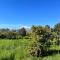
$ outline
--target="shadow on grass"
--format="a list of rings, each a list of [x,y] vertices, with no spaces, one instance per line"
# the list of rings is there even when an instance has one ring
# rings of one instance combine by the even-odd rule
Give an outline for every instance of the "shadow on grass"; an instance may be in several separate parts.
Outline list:
[[[50,50],[47,52],[47,56],[51,55],[60,54],[60,50]]]
[[[60,50],[47,50],[49,51],[44,51],[43,50],[42,55],[38,55],[37,53],[37,57],[43,57],[50,56],[58,54],[60,54]]]
[[[49,50],[49,51],[42,53],[44,54],[40,57],[52,56],[53,55],[60,54],[60,50]]]

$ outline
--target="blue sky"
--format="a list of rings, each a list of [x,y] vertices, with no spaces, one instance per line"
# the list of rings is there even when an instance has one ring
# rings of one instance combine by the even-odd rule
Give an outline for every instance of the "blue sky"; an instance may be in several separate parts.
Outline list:
[[[14,28],[13,27],[15,28],[20,26],[24,26],[27,27],[28,25],[28,27],[32,25],[47,25],[47,24],[51,26],[51,27],[57,23],[60,22],[60,0],[0,0],[0,29],[2,27],[6,27],[4,28],[8,27],[12,28],[10,27]]]

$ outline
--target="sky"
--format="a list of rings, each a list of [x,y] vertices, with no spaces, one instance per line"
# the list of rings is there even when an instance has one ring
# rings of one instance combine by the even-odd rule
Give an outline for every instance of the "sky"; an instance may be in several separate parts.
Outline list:
[[[55,25],[55,24],[60,22],[60,0],[0,0],[0,29],[1,27],[4,28],[9,28],[7,27],[12,28],[14,28],[23,27],[23,26],[28,28],[33,25],[44,25],[42,26],[46,25],[50,25],[51,27]]]

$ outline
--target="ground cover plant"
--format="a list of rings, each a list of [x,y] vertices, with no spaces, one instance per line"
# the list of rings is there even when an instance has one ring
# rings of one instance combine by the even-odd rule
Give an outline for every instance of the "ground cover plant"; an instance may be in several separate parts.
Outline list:
[[[0,34],[1,32],[0,37],[0,60],[60,60],[60,23],[56,24],[52,29],[49,25],[43,26],[32,26],[30,30],[28,31],[24,28],[22,28],[16,31],[16,30],[2,29],[0,29]]]

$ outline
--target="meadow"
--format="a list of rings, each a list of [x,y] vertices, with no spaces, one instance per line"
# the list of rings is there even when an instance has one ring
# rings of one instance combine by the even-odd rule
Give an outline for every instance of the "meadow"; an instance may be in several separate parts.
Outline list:
[[[0,39],[0,60],[60,60],[60,53],[59,55],[60,51],[60,46],[54,46],[56,45],[50,47],[52,48],[49,48],[53,51],[54,51],[51,55],[43,57],[35,57],[31,56],[28,52],[29,45],[31,42],[31,40],[27,39],[16,39],[12,40],[11,38],[11,40],[7,39]]]

